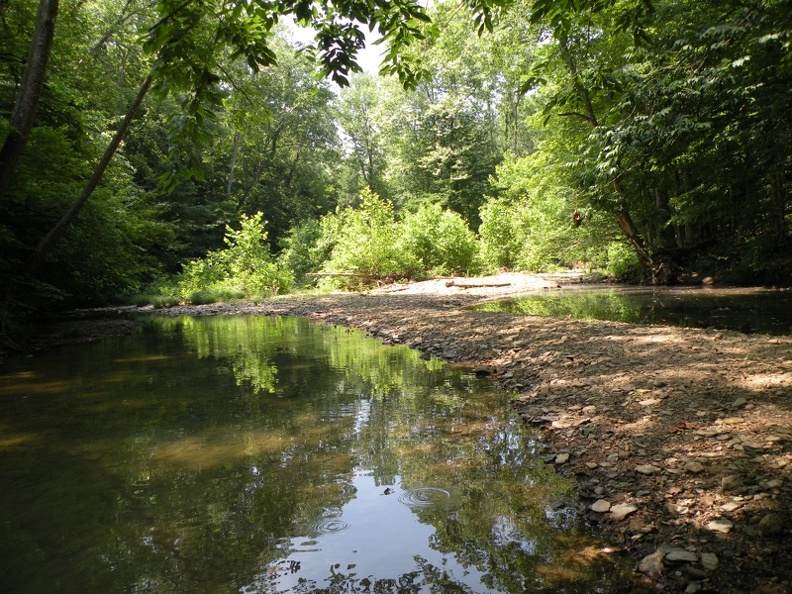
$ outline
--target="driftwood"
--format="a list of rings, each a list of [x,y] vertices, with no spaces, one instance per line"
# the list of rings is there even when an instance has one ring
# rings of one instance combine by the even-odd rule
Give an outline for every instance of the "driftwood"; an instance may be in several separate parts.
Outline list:
[[[459,283],[452,280],[445,283],[448,288],[454,286],[463,289],[476,288],[491,287],[504,287],[512,285],[510,282],[500,283],[465,283],[463,282]]]
[[[313,277],[352,277],[369,278],[373,278],[373,275],[368,274],[356,273],[342,273],[306,273],[306,276]]]

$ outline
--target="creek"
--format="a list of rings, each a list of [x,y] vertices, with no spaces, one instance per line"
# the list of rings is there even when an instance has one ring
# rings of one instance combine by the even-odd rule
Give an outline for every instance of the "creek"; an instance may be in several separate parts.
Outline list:
[[[651,324],[735,330],[746,333],[762,333],[774,335],[787,335],[792,333],[792,292],[758,288],[710,288],[688,287],[675,288],[663,287],[657,288],[591,285],[570,285],[557,289],[547,290],[510,299],[486,302],[472,308],[481,311],[578,319],[595,319],[624,322],[634,324]]]
[[[198,592],[562,592],[571,593],[614,592],[629,588],[632,564],[626,556],[604,554],[604,543],[583,520],[577,503],[569,498],[573,486],[543,463],[540,445],[510,410],[509,397],[475,375],[402,347],[388,347],[357,332],[289,317],[149,317],[143,318],[136,333],[7,360],[0,369],[0,590],[17,593]]]

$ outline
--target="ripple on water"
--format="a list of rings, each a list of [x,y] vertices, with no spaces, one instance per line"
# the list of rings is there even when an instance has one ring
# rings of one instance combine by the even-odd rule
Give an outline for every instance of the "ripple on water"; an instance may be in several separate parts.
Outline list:
[[[435,487],[418,487],[420,488],[405,490],[399,497],[399,501],[403,504],[409,507],[415,507],[424,508],[436,506],[450,499],[451,496],[449,492],[441,488]]]
[[[320,519],[315,522],[311,525],[311,530],[318,534],[338,533],[348,528],[350,526],[339,517],[342,515],[342,510],[338,508],[326,508],[322,510]]]

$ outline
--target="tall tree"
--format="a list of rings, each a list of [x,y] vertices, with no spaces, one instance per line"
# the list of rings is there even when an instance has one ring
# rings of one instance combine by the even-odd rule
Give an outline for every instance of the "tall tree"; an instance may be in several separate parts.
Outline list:
[[[48,64],[55,31],[55,26],[59,5],[58,0],[40,0],[37,18],[15,104],[9,122],[9,127],[0,152],[0,203],[4,200],[11,186],[24,149],[29,139],[45,82]]]

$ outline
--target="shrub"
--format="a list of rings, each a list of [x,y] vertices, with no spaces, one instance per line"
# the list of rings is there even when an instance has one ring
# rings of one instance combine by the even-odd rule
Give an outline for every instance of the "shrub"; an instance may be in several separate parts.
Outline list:
[[[391,278],[413,278],[421,269],[420,260],[408,249],[403,233],[396,222],[392,205],[368,190],[364,190],[361,196],[363,201],[358,209],[346,208],[322,219],[322,239],[333,244],[330,257],[323,266],[323,271],[330,273],[352,273],[360,276],[346,278],[340,278],[335,281],[339,285],[353,286],[371,283],[378,279]]]
[[[401,225],[406,249],[421,263],[423,270],[439,275],[445,275],[451,273],[467,273],[474,272],[478,265],[477,257],[479,250],[478,240],[459,213],[442,209],[438,204],[424,204],[415,212],[407,215]]]
[[[182,299],[193,302],[207,302],[231,298],[254,297],[265,297],[290,290],[294,280],[292,274],[280,264],[274,261],[270,253],[263,214],[259,212],[249,217],[242,215],[240,230],[236,230],[227,225],[224,241],[226,245],[225,249],[209,252],[205,258],[191,261],[185,265],[177,280],[177,292]]]

